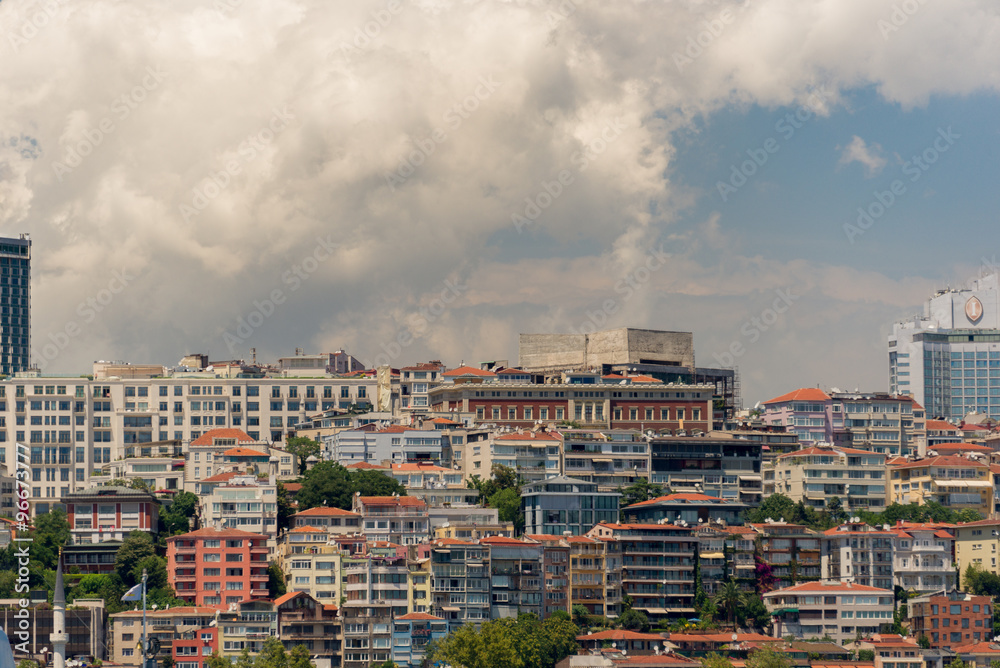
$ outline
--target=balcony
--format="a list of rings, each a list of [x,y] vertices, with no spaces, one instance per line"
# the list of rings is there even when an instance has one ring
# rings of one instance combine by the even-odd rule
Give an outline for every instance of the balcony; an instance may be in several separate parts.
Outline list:
[[[255,583],[259,582],[263,583],[267,583],[269,580],[269,576],[265,574],[263,575],[258,575],[250,575],[250,581]]]
[[[175,544],[174,549],[174,554],[185,555],[193,555],[197,553],[197,548],[192,546],[186,546],[182,547]]]
[[[259,589],[255,588],[250,590],[251,596],[258,597],[269,597],[269,593],[268,589]]]

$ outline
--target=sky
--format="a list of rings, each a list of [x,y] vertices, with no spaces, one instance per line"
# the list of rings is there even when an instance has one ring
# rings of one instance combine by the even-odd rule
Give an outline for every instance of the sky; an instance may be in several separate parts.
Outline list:
[[[450,365],[516,357],[519,332],[583,332],[622,325],[693,332],[698,366],[738,366],[745,407],[801,386],[884,391],[887,385],[886,338],[893,322],[917,312],[934,289],[966,283],[997,265],[1000,7],[988,0],[680,0],[672,2],[375,0],[370,2],[201,0],[143,3],[106,0],[0,2],[0,232],[33,238],[32,357],[44,374],[87,373],[98,358],[173,365],[186,353],[269,361],[294,352],[346,350],[366,363],[405,365],[436,358]]]

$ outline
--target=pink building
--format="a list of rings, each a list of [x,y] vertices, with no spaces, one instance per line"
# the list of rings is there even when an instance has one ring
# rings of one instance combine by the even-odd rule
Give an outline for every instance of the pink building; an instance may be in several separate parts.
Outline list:
[[[196,531],[167,538],[167,572],[178,597],[191,605],[225,608],[234,603],[268,598],[268,549],[266,536],[233,529],[218,529],[204,528]]]
[[[777,397],[763,403],[763,420],[766,425],[786,426],[786,432],[796,432],[800,443],[805,448],[821,442],[833,443],[833,402],[831,396],[818,388],[802,388]]]

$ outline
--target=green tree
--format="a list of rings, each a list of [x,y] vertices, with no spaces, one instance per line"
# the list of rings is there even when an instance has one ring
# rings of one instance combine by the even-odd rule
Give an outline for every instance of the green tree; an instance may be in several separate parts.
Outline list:
[[[496,621],[485,622],[478,632],[472,624],[462,626],[435,645],[433,655],[428,657],[431,662],[441,662],[465,668],[525,668],[519,651],[505,627]]]
[[[589,628],[589,611],[583,604],[576,604],[571,607],[572,613],[572,620],[581,630]]]
[[[198,496],[190,492],[183,491],[178,493],[169,507],[160,514],[161,533],[168,535],[174,535],[190,531],[190,518],[195,516],[198,506]]]
[[[319,458],[321,449],[321,443],[307,437],[291,436],[286,439],[287,450],[297,456],[300,476],[306,472],[307,461],[308,457],[313,456]]]
[[[153,539],[149,533],[139,530],[130,532],[117,552],[115,562],[115,569],[121,577],[126,587],[133,587],[137,582],[134,573],[135,566],[143,559],[150,556],[155,556],[155,549]]]
[[[277,562],[271,561],[267,569],[268,579],[268,586],[269,596],[272,600],[286,593],[285,575]]]
[[[694,608],[696,612],[701,613],[708,601],[708,598],[703,588],[702,578],[700,564],[700,555],[696,549],[694,557],[694,588],[695,592],[694,599]]]
[[[288,668],[288,655],[281,641],[276,638],[272,637],[265,641],[260,651],[254,659],[253,664],[253,668]]]
[[[33,521],[32,539],[32,559],[37,559],[46,570],[55,570],[58,557],[59,549],[67,543],[70,537],[70,529],[65,512],[59,509],[36,516]]]
[[[110,615],[130,608],[130,604],[121,601],[121,597],[125,594],[126,588],[118,571],[107,574],[84,574],[67,594],[67,601],[71,602],[78,598],[99,598],[103,600]]]
[[[748,522],[757,523],[763,523],[768,517],[776,521],[782,518],[787,522],[796,522],[800,519],[798,506],[792,499],[782,494],[773,494],[766,497],[758,507],[749,510],[746,514]]]
[[[828,500],[826,511],[834,522],[836,524],[842,523],[847,517],[847,515],[843,508],[842,502],[839,497],[835,496]]]
[[[158,589],[167,586],[168,582],[168,577],[166,567],[166,560],[153,554],[142,558],[134,565],[131,572],[132,580],[136,583],[141,582],[143,569],[147,570],[147,590]]]
[[[930,649],[931,647],[930,639],[924,634],[920,634],[917,639],[919,647],[922,649]],[[1000,668],[1000,662],[998,662],[998,666],[993,666],[991,661],[991,668]]]
[[[205,668],[232,668],[232,664],[230,660],[221,656],[217,650],[204,661]]]
[[[727,615],[730,625],[734,625],[737,612],[744,603],[744,595],[734,580],[731,579],[721,585],[714,599],[717,607]]]
[[[310,657],[310,652],[306,646],[299,644],[292,648],[289,654],[288,668],[313,668]],[[205,668],[213,668],[210,665]]]
[[[467,488],[478,490],[481,503],[487,501],[500,492],[512,488],[520,496],[520,486],[522,481],[514,469],[500,464],[494,464],[491,468],[491,475],[489,479],[483,480],[477,475],[473,475],[467,482]]]
[[[757,629],[766,629],[771,623],[771,616],[760,596],[756,594],[744,594],[744,602],[740,609],[740,619],[742,624],[755,627]]]
[[[299,511],[324,505],[347,510],[351,508],[355,493],[359,493],[363,496],[389,496],[395,494],[406,495],[406,488],[393,478],[380,471],[364,470],[349,470],[334,462],[324,461],[307,471],[302,480],[302,488],[297,496]]]
[[[641,632],[647,632],[650,628],[650,623],[645,613],[635,609],[630,609],[623,612],[618,618],[618,624],[623,629]]]
[[[277,482],[277,525],[280,532],[290,527],[290,520],[291,516],[294,512],[287,489],[282,482]]]
[[[786,653],[777,651],[771,647],[765,646],[751,652],[746,661],[746,668],[790,668],[791,663]]]
[[[522,535],[525,525],[525,519],[521,507],[521,498],[518,492],[512,488],[506,488],[494,494],[489,500],[489,506],[498,509],[498,514],[500,522],[514,522],[515,535]]]
[[[951,661],[947,666],[947,668],[966,668],[966,663],[960,658],[957,657]]]
[[[652,484],[646,477],[641,477],[629,486],[623,487],[619,490],[622,495],[621,502],[621,507],[627,506],[659,497],[664,494],[664,489],[662,485],[658,484]]]
[[[715,652],[712,652],[700,659],[702,668],[734,668],[729,658],[721,655]]]

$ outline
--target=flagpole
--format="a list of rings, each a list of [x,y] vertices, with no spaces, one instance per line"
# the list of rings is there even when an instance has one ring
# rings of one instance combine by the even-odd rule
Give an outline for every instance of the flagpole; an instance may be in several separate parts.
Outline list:
[[[142,649],[141,666],[145,668],[147,661],[146,657],[148,650],[147,628],[146,619],[146,600],[147,578],[147,571],[144,567],[142,575],[142,594],[143,616],[143,632]]]

